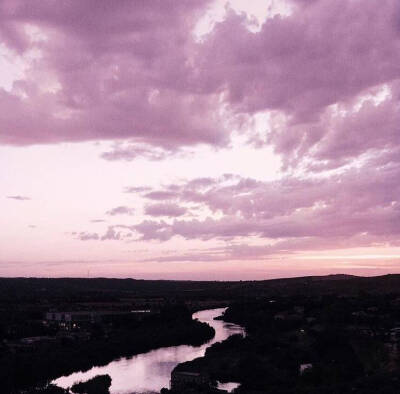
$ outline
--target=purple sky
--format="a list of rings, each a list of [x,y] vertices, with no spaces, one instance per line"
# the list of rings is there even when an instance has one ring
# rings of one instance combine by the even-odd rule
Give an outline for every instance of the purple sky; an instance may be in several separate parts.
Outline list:
[[[2,0],[0,10],[0,276],[92,276],[193,279],[255,279],[341,272],[366,275],[400,272],[400,8],[399,0],[182,0],[56,1]]]

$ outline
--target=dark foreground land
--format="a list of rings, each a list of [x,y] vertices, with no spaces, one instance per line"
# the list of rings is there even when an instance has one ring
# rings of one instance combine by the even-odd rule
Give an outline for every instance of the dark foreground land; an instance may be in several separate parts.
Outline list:
[[[105,280],[82,280],[0,279],[0,306],[1,310],[0,331],[0,394],[27,393],[63,393],[64,391],[55,387],[44,389],[52,379],[77,371],[89,369],[95,365],[104,365],[117,358],[146,352],[156,348],[183,344],[198,345],[214,337],[214,330],[206,324],[192,320],[192,311],[204,306],[222,304],[217,300],[196,300],[186,305],[184,295],[186,288],[176,290],[174,283],[149,283],[141,281]]]
[[[217,393],[216,382],[238,382],[241,386],[234,391],[238,394],[259,394],[264,393],[301,394],[400,393],[400,288],[394,286],[397,276],[368,279],[373,285],[368,289],[358,286],[364,282],[358,278],[342,280],[326,283],[328,291],[315,292],[315,288],[308,292],[300,292],[295,295],[290,291],[285,295],[278,291],[275,296],[261,297],[246,297],[234,300],[222,319],[246,327],[247,337],[236,335],[207,349],[205,357],[178,365],[174,372],[178,378],[188,373],[193,377],[191,383],[181,385],[178,379],[176,387],[171,390],[162,390],[163,394]],[[349,283],[354,285],[354,291],[343,291]],[[322,281],[315,287],[322,290]],[[387,289],[381,286],[387,280]]]
[[[209,282],[155,281],[104,279],[38,279],[0,278],[0,392],[5,394],[24,393],[43,393],[62,394],[67,392],[55,387],[42,388],[55,377],[106,363],[118,357],[136,354],[163,346],[203,343],[214,335],[210,326],[191,320],[191,313],[196,310],[224,306],[230,306],[223,319],[243,325],[248,333],[246,337],[235,336],[208,349],[205,357],[177,367],[177,371],[189,372],[201,378],[202,384],[190,383],[188,387],[172,390],[177,393],[219,392],[212,386],[215,381],[241,383],[236,393],[400,393],[398,345],[400,338],[400,276],[396,275],[369,278],[336,275],[324,277],[313,277],[245,282]],[[108,377],[99,377],[89,388],[75,387],[73,392],[108,393]],[[75,312],[76,321],[66,321],[66,315]]]

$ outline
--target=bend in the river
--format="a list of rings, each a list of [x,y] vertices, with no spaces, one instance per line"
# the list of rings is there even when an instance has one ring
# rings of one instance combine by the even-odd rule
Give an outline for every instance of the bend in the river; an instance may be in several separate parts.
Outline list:
[[[237,325],[214,319],[219,316],[224,312],[225,308],[217,308],[219,309],[204,310],[194,314],[193,318],[197,319],[202,322],[206,322],[215,329],[215,335],[211,340],[204,344],[196,347],[185,345],[160,348],[149,352],[136,355],[130,358],[123,358],[113,361],[106,365],[101,367],[94,367],[87,371],[74,373],[68,376],[56,379],[53,383],[61,387],[66,388],[71,386],[78,381],[86,381],[97,375],[106,374],[110,375],[112,379],[112,385],[110,389],[111,394],[151,393],[160,391],[164,387],[169,387],[170,376],[173,369],[180,363],[204,356],[206,349],[214,343],[223,341],[233,334],[244,334],[244,329]]]

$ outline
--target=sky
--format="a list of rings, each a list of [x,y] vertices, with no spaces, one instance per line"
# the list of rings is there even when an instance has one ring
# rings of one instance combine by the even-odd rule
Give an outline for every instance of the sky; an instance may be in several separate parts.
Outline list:
[[[42,0],[0,0],[0,276],[73,277],[126,277],[150,279],[240,280],[332,274],[377,275],[400,272],[400,3],[396,0],[117,0]]]

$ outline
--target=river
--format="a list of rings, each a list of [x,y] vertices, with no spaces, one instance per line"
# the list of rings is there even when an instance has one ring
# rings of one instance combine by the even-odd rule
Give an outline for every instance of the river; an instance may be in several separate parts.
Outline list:
[[[219,309],[204,310],[194,314],[193,318],[207,323],[215,329],[215,336],[211,340],[204,344],[196,347],[185,345],[161,348],[127,358],[123,358],[113,361],[106,365],[101,367],[94,367],[85,372],[79,372],[56,379],[53,383],[63,388],[67,388],[80,381],[86,381],[97,375],[108,374],[112,379],[112,384],[110,390],[110,394],[159,393],[161,388],[169,386],[171,372],[177,364],[203,356],[207,348],[216,342],[223,341],[233,334],[244,334],[244,329],[237,325],[224,322],[220,320],[214,320],[214,318],[220,316],[224,312],[225,308],[217,308]]]

